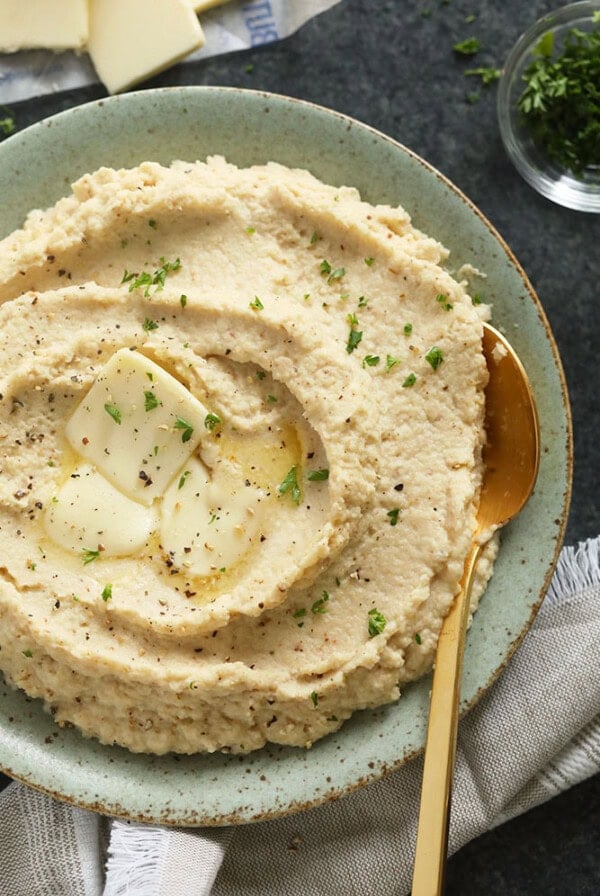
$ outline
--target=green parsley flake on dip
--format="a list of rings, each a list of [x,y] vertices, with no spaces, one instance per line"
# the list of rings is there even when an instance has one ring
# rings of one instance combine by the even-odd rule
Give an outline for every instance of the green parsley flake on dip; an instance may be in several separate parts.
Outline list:
[[[308,173],[273,164],[241,170],[213,157],[205,163],[143,164],[134,170],[102,170],[81,178],[53,209],[31,212],[23,228],[0,242],[0,665],[8,682],[43,700],[59,724],[75,724],[84,734],[142,752],[249,751],[271,742],[306,746],[340,726],[355,710],[396,701],[404,684],[429,670],[440,626],[457,590],[471,536],[480,483],[486,368],[481,347],[482,319],[488,314],[442,266],[448,254],[438,243],[414,229],[403,209],[363,203],[355,189],[325,186]],[[491,573],[492,549],[480,568],[479,593]]]

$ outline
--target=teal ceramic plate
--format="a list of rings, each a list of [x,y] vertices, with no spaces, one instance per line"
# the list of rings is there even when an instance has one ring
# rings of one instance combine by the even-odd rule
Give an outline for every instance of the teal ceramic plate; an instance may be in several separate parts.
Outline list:
[[[527,367],[538,402],[542,441],[542,459],[538,488],[523,513],[505,531],[495,573],[468,636],[462,696],[463,710],[473,703],[495,678],[528,628],[551,576],[564,530],[570,493],[571,435],[567,393],[556,347],[541,307],[519,265],[493,228],[458,190],[420,158],[386,136],[336,112],[280,96],[227,88],[183,87],[133,93],[79,107],[37,124],[0,145],[0,237],[20,226],[29,209],[52,205],[78,176],[102,166],[132,166],[149,159],[168,164],[172,159],[197,160],[216,153],[241,166],[275,160],[289,166],[305,167],[325,182],[356,186],[367,201],[404,205],[418,226],[450,248],[453,271],[468,262],[488,274],[481,291],[494,308],[494,323],[504,329]],[[398,704],[357,714],[337,733],[325,738],[308,751],[272,746],[246,757],[219,755],[183,757],[135,755],[82,738],[75,730],[59,730],[39,703],[0,684],[0,765],[8,774],[61,799],[113,815],[168,824],[217,825],[261,819],[301,810],[352,791],[401,765],[423,747],[426,726],[429,680],[408,687]]]

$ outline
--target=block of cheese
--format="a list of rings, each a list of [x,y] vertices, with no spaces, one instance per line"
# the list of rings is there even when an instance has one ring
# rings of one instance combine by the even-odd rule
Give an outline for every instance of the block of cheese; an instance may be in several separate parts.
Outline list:
[[[0,52],[14,52],[21,49],[49,48],[58,51],[83,48],[88,39],[88,4],[86,0],[10,0],[0,0]]]
[[[189,0],[196,14],[198,14],[214,7],[223,5],[230,0]]]
[[[123,91],[171,66],[204,44],[204,36],[196,14],[188,0],[100,0],[90,0],[88,50],[98,75],[110,93]]]

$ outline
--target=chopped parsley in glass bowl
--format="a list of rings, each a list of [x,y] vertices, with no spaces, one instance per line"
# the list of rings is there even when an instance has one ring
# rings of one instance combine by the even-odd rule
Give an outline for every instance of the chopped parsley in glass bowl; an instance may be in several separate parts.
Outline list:
[[[517,41],[504,66],[498,89],[498,116],[501,135],[508,155],[524,179],[540,193],[555,202],[571,209],[600,213],[600,0],[579,0],[539,19]]]

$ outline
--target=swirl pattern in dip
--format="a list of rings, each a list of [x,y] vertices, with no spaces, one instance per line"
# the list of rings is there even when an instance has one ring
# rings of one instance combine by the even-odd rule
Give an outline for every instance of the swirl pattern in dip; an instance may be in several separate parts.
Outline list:
[[[339,726],[356,710],[397,700],[402,685],[430,669],[439,628],[458,586],[471,536],[480,483],[486,368],[481,349],[482,319],[487,313],[443,267],[447,252],[413,227],[404,210],[362,202],[355,189],[326,186],[307,173],[272,164],[241,170],[215,157],[204,163],[144,164],[134,170],[101,170],[80,180],[52,210],[32,212],[23,229],[0,241],[0,665],[8,681],[46,702],[59,724],[72,723],[89,736],[146,752],[249,751],[269,742],[306,746]],[[492,572],[489,555],[480,582]]]

